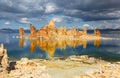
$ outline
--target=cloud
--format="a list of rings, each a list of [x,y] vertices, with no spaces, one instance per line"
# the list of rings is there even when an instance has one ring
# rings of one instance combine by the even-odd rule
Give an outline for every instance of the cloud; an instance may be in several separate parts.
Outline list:
[[[85,1],[81,0],[76,0],[72,1],[74,0],[69,0],[69,2],[66,0],[62,1],[58,1],[54,0],[54,1],[59,7],[63,9],[63,11],[64,15],[74,17],[79,18],[85,21],[92,21],[107,20],[111,20],[120,19],[120,18],[119,14],[120,16],[119,10],[120,12],[120,1],[116,0],[108,0],[110,1],[106,0],[100,0],[102,1],[96,0],[83,0]]]
[[[63,18],[59,17],[53,17],[52,19],[56,22],[62,22]]]
[[[83,26],[83,30],[85,26],[86,28],[87,29],[94,29],[94,27],[88,24],[84,24]]]
[[[87,24],[82,25],[85,27],[89,27],[91,25]]]
[[[58,14],[65,16],[67,16],[75,18],[79,18],[85,21],[94,21],[105,20],[109,20],[120,19],[120,1],[118,0],[100,0],[102,1],[96,0],[76,0],[72,1],[74,0],[69,0],[69,3],[68,0],[59,1],[57,0],[50,0],[52,1],[46,0],[38,0],[40,1],[36,0],[18,0],[13,2],[12,0],[1,0],[0,3],[0,10],[1,14],[0,17],[4,18],[6,18],[11,19],[8,17],[16,18],[14,19],[13,19],[14,21],[17,18],[26,17],[32,18],[30,17],[36,17],[37,19],[38,15],[40,17],[44,15],[55,14],[57,13]],[[2,15],[5,13],[4,17]]]
[[[45,13],[51,13],[56,12],[54,11],[58,8],[57,7],[56,5],[52,3],[49,3],[45,5]]]
[[[95,22],[99,25],[95,28],[104,29],[120,29],[120,19],[116,19],[118,20],[109,20],[107,21],[103,20]]]
[[[84,22],[89,21],[96,21],[94,22],[99,23],[99,21],[109,21],[107,22],[113,25],[110,21],[112,20],[117,21],[120,19],[120,0],[61,0],[26,0],[0,0],[0,20],[8,20],[13,21],[19,23],[28,23],[32,20],[30,19],[39,20],[46,20],[50,18],[54,18],[56,22],[59,22],[63,20],[63,19],[68,23],[84,21]],[[55,18],[55,16],[60,16],[59,18]],[[49,16],[53,15],[52,16],[52,17]],[[26,18],[23,18],[24,17]]]
[[[25,17],[20,19],[20,23],[29,23],[31,22],[27,20],[29,19]]]
[[[9,26],[11,24],[9,23],[11,22],[7,21],[6,20],[5,25]]]

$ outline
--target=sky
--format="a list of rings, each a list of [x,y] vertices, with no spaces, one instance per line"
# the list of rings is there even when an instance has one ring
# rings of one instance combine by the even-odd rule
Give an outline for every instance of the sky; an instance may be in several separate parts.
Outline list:
[[[51,19],[53,19],[54,20],[57,27],[65,26],[68,28],[76,27],[77,28],[82,28],[85,26],[89,29],[93,29],[98,28],[102,29],[109,28],[116,29],[120,29],[120,0],[0,0],[0,29],[5,28],[17,29],[20,27],[24,27],[25,29],[29,29],[29,24],[31,23],[38,29],[43,26],[46,26]]]

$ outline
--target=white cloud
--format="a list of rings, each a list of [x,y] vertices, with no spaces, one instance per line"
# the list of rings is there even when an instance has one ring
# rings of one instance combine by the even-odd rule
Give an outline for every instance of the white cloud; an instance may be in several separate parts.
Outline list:
[[[112,20],[104,21],[106,20],[102,21],[97,21],[96,23],[98,24],[97,28],[102,29],[120,29],[120,19],[116,20]]]
[[[87,24],[82,25],[85,27],[89,27],[91,25]]]
[[[58,17],[54,17],[53,20],[53,21],[58,22],[62,22],[63,18]]]
[[[6,25],[10,25],[10,21],[6,21],[5,24]]]
[[[119,28],[120,22],[120,21],[119,21],[115,19],[120,19],[120,9],[119,11],[120,5],[120,0],[112,0],[106,1],[108,0],[103,0],[99,2],[96,2],[96,0],[77,0],[69,0],[69,3],[68,0],[62,0],[64,1],[56,0],[22,0],[0,0],[0,20],[9,20],[15,23],[30,23],[30,21],[33,22],[37,20],[37,22],[45,21],[54,17],[58,15],[63,16],[58,18],[54,18],[55,22],[59,22],[63,21],[69,24],[74,22],[78,22],[78,25],[81,20],[84,21],[95,21],[95,23],[96,23],[101,20],[103,20],[108,21],[108,24],[102,22],[97,24],[96,26],[102,26],[101,28],[105,27],[106,28]],[[113,22],[109,21],[110,20],[116,20]],[[6,23],[6,25],[9,25],[10,22]],[[118,22],[116,26],[116,21]],[[35,18],[33,21],[32,18]],[[26,16],[28,18],[25,18]],[[91,5],[94,4],[96,5]],[[42,18],[45,17],[44,19]],[[107,8],[106,6],[107,4]],[[23,16],[24,18],[22,18]]]
[[[88,24],[84,24],[83,27],[83,28],[86,27],[88,29],[94,29],[94,27]]]
[[[52,3],[48,3],[47,5],[46,3],[45,9],[45,13],[54,13],[52,12],[56,11],[57,7],[56,9],[57,6],[56,5]]]
[[[28,21],[28,18],[24,17],[20,19],[20,23],[30,23],[30,21]]]

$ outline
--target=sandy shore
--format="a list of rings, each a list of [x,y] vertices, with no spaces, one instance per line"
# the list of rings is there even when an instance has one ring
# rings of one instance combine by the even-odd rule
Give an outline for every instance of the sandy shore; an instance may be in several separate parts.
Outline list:
[[[81,56],[71,56],[65,59],[59,59],[43,60],[45,61],[41,60],[33,60],[40,63],[42,64],[40,65],[45,65],[46,67],[46,71],[44,72],[49,73],[49,75],[53,78],[119,78],[120,76],[120,63],[118,62],[111,63],[109,62],[103,61],[105,60],[96,59],[93,57],[89,57],[85,55]],[[109,74],[111,73],[113,73],[113,74]],[[117,72],[115,73],[112,72]]]
[[[103,60],[97,59],[96,59],[93,57],[89,57],[86,55],[82,55],[84,56],[72,56],[65,58],[53,58],[44,60],[42,59],[32,59],[30,60],[26,58],[21,58],[23,59],[13,62],[14,61],[9,62],[11,63],[9,70],[9,71],[2,70],[2,67],[0,73],[0,78],[120,78],[120,62],[107,62]]]

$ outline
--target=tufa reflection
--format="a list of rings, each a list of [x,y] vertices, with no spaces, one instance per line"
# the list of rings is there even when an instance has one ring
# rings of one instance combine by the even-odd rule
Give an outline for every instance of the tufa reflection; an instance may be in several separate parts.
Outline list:
[[[22,47],[24,46],[24,38],[19,38],[19,46]]]
[[[66,47],[67,45],[74,48],[78,46],[83,46],[84,49],[88,48],[87,47],[87,43],[90,41],[84,40],[43,40],[31,39],[30,42],[30,53],[33,53],[36,49],[37,45],[41,50],[48,52],[48,53],[50,56],[54,56],[54,54],[57,48],[60,48],[62,51],[62,49],[66,49]],[[24,38],[20,38],[19,41],[19,45],[20,47],[24,46]],[[94,40],[94,46],[99,47],[100,43],[100,39],[96,40]]]
[[[100,45],[100,39],[96,39],[98,40],[94,40],[94,46],[99,47]]]

